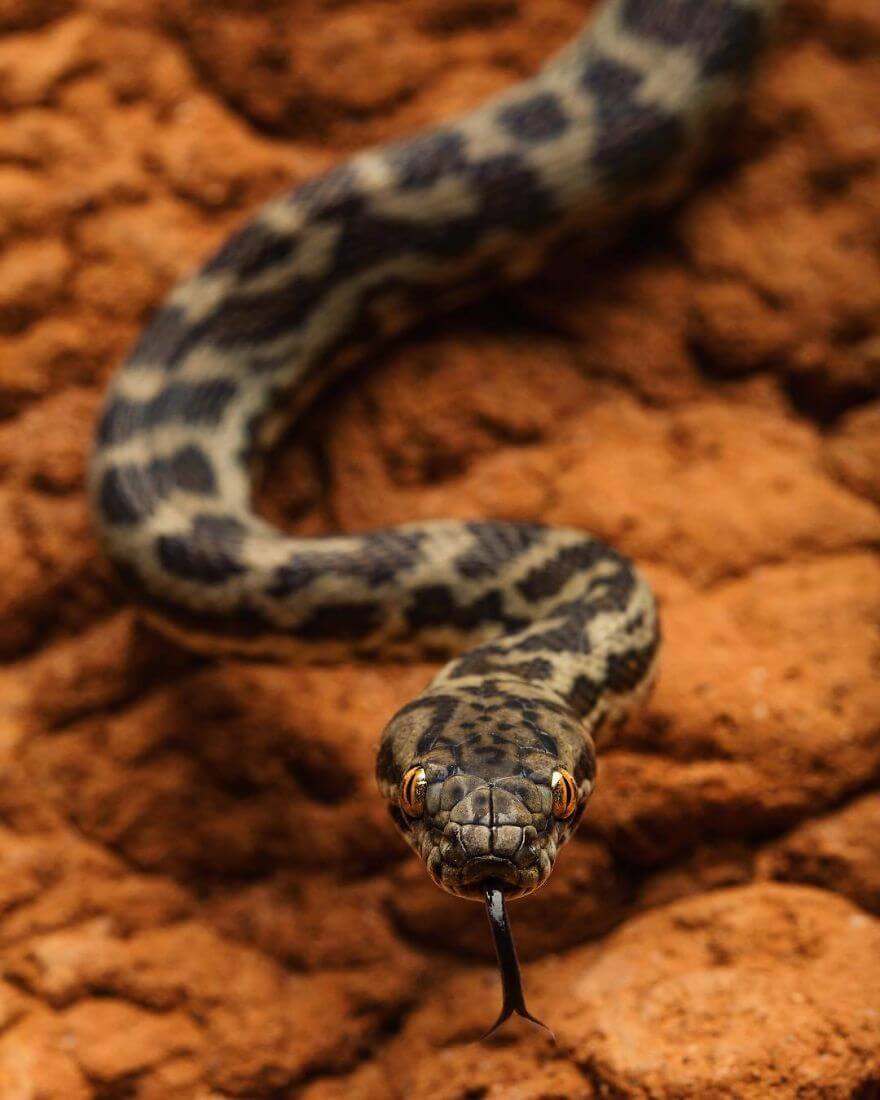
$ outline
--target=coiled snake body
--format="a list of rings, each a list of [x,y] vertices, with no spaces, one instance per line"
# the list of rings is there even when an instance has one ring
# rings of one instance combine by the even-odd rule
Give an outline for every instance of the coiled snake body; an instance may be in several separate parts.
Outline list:
[[[687,176],[710,122],[740,94],[763,39],[774,0],[607,0],[589,26],[535,77],[457,122],[362,155],[266,206],[195,274],[172,292],[113,381],[97,434],[89,482],[104,544],[149,611],[186,643],[202,648],[331,657],[341,652],[399,654],[417,649],[458,653],[421,694],[394,717],[382,736],[376,773],[395,820],[438,884],[459,895],[494,900],[526,894],[544,882],[585,806],[595,779],[595,743],[620,721],[649,687],[660,642],[655,602],[645,581],[627,559],[581,531],[487,521],[415,523],[361,535],[306,539],[286,537],[255,515],[251,503],[253,462],[278,437],[281,402],[287,418],[378,340],[497,281],[524,277],[569,227],[595,225],[669,198]]]

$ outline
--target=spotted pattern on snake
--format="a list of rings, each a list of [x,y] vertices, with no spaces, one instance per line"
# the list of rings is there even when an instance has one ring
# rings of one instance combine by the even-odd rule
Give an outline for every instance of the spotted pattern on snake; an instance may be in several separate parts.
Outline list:
[[[393,718],[382,736],[376,772],[393,817],[440,887],[478,899],[494,883],[512,898],[542,885],[593,791],[599,747],[646,693],[655,671],[660,637],[655,599],[630,561],[582,531],[503,522],[422,522],[356,535],[303,539],[279,533],[253,512],[254,465],[321,387],[416,319],[533,272],[551,246],[576,226],[582,235],[674,197],[686,182],[717,119],[742,97],[776,4],[769,0],[607,0],[578,38],[534,77],[458,121],[359,156],[265,206],[161,306],[109,390],[90,467],[90,488],[103,543],[150,618],[193,648],[324,660],[348,655],[446,654],[453,657],[424,691]]]

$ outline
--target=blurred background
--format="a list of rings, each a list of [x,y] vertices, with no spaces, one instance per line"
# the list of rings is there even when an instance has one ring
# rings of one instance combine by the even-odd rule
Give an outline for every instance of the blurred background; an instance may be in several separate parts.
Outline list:
[[[524,76],[575,33],[594,5],[575,0],[0,0],[0,1097],[11,1100],[407,1097],[534,1100],[571,1097],[880,1096],[880,512],[880,9],[875,0],[790,0],[753,94],[683,203],[646,221],[601,257],[568,250],[535,282],[420,330],[326,394],[276,454],[260,498],[263,513],[299,533],[353,530],[424,517],[485,516],[578,525],[612,542],[644,566],[662,599],[666,642],[661,679],[650,707],[601,762],[598,794],[545,891],[511,907],[532,1010],[556,1030],[559,1046],[516,1021],[485,1046],[470,1045],[495,1017],[500,995],[482,908],[440,894],[394,831],[373,781],[374,748],[385,721],[430,678],[430,665],[316,668],[200,661],[141,627],[99,552],[89,521],[82,475],[103,387],[161,297],[261,201],[368,145],[452,116]]]

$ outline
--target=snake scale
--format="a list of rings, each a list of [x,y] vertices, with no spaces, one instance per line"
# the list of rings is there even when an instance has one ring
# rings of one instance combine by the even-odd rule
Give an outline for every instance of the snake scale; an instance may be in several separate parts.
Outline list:
[[[363,534],[304,539],[281,534],[253,513],[254,465],[320,388],[365,357],[366,351],[427,314],[473,297],[489,286],[527,276],[566,232],[597,228],[673,197],[687,179],[714,121],[740,98],[765,37],[775,0],[606,0],[582,33],[536,75],[462,119],[356,157],[266,205],[162,304],[109,389],[90,468],[90,489],[103,543],[149,617],[196,649],[332,659],[340,655],[444,654],[451,659],[421,694],[392,718],[381,739],[376,773],[393,818],[438,885],[458,895],[486,900],[505,985],[503,1016],[526,1012],[504,902],[541,886],[584,810],[596,777],[596,750],[647,691],[656,666],[660,636],[655,598],[635,567],[619,553],[581,531],[521,523],[444,521],[413,523]]]

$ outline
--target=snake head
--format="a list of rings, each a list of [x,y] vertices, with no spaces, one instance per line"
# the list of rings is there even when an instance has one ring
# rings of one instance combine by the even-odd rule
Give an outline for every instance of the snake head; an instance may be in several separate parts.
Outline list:
[[[524,687],[516,690],[498,688],[484,696],[429,691],[399,713],[385,729],[377,767],[379,781],[395,823],[423,860],[434,882],[457,895],[482,901],[488,884],[500,886],[508,899],[524,896],[542,885],[550,875],[558,851],[579,821],[593,787],[596,766],[592,744],[582,725],[563,706]]]

